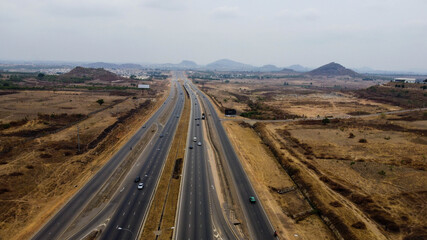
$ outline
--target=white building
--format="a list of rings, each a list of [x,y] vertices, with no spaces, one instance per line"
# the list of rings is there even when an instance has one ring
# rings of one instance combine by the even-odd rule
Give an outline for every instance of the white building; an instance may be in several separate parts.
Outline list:
[[[415,83],[416,79],[414,78],[396,78],[392,81],[396,82],[405,83]]]
[[[149,85],[145,84],[138,84],[138,88],[143,89],[149,89],[150,88]]]

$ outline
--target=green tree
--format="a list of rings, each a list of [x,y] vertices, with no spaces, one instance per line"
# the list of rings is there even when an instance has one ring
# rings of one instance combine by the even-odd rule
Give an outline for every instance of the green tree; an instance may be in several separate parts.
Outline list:
[[[102,99],[98,99],[96,102],[100,105],[102,105],[104,102],[104,100]]]
[[[42,79],[44,79],[42,78],[46,75],[42,73],[38,73],[37,78],[41,80]]]
[[[326,116],[322,121],[323,124],[325,125],[329,123],[330,123],[330,121]]]

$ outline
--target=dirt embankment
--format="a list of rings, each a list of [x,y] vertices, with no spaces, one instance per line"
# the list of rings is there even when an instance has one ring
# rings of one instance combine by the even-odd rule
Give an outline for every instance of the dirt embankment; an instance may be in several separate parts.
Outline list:
[[[318,213],[332,229],[345,239],[394,239],[422,237],[426,220],[423,210],[426,203],[427,189],[425,185],[427,178],[425,171],[425,150],[425,128],[417,128],[419,122],[425,122],[425,112],[411,112],[395,116],[389,116],[377,119],[359,120],[346,120],[332,121],[326,124],[319,121],[306,121],[293,124],[277,125],[256,124],[255,129],[274,154],[277,160],[306,195]],[[392,123],[385,124],[389,119],[394,119]]]
[[[334,239],[334,235],[316,214],[310,203],[304,198],[304,194],[297,186],[278,162],[275,157],[265,144],[263,144],[258,135],[250,125],[244,123],[224,122],[224,126],[236,152],[257,193],[269,218],[278,234],[280,238],[287,239],[301,238],[302,239]]]
[[[254,129],[261,137],[263,141],[271,150],[279,163],[302,192],[313,208],[315,212],[339,239],[380,239],[385,237],[379,236],[374,232],[370,231],[362,232],[357,232],[350,226],[359,222],[362,222],[366,230],[366,223],[363,222],[363,217],[354,214],[352,210],[348,211],[337,211],[336,209],[343,210],[342,206],[346,204],[341,197],[332,192],[323,184],[319,181],[316,175],[318,171],[315,167],[305,160],[304,155],[297,151],[302,150],[306,147],[297,145],[292,139],[287,138],[284,140],[275,138],[275,136],[268,131],[264,124],[256,124]],[[285,135],[283,137],[289,137]]]
[[[391,83],[384,86],[373,86],[366,89],[361,89],[354,92],[358,97],[373,100],[377,102],[385,103],[390,104],[404,108],[422,108],[426,106],[427,98],[427,91],[421,87],[425,87],[424,84],[407,84]]]
[[[14,238],[21,239],[30,237],[61,206],[114,154],[121,145],[125,143],[157,107],[161,105],[167,91],[159,93],[151,100],[140,101],[139,98],[129,99],[112,108],[97,112],[79,123],[79,132],[80,152],[77,147],[77,130],[75,126],[45,134],[48,127],[60,128],[75,121],[80,121],[81,115],[66,115],[62,114],[48,115],[41,114],[37,119],[30,120],[25,123],[2,130],[2,150],[0,170],[0,225],[0,239],[9,239]],[[41,136],[28,135],[23,133],[34,130],[41,131]]]

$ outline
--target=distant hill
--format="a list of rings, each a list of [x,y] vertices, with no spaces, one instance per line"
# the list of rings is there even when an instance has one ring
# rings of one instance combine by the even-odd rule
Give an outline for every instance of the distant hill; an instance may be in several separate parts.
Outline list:
[[[198,68],[199,66],[198,64],[193,61],[185,60],[184,59],[181,63],[177,64],[177,66],[185,68]]]
[[[352,70],[348,69],[337,63],[333,62],[330,63],[322,66],[307,73],[308,75],[315,76],[347,76],[356,77],[360,75]]]
[[[83,67],[91,68],[95,68],[114,69],[127,69],[142,68],[142,66],[138,64],[129,63],[121,64],[110,63],[102,62],[96,62],[94,63],[84,64]]]
[[[102,68],[86,68],[78,66],[73,69],[69,72],[61,75],[59,77],[63,79],[70,78],[84,78],[88,80],[112,81],[116,80],[125,79],[117,75]]]
[[[206,68],[210,70],[227,71],[251,71],[255,69],[256,67],[246,64],[227,59],[222,59],[217,61],[216,61],[206,65]]]
[[[258,71],[263,72],[276,72],[281,71],[281,68],[278,68],[278,67],[274,65],[269,64],[258,68]]]
[[[287,69],[291,69],[297,72],[307,72],[311,70],[312,70],[312,69],[302,66],[298,64],[294,65],[292,65],[288,67],[287,68]]]
[[[288,68],[284,68],[279,71],[282,73],[295,73],[297,72],[292,69]]]

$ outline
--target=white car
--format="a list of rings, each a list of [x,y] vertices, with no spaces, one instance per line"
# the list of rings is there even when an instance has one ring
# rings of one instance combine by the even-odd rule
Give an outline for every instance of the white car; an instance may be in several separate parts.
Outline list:
[[[144,184],[143,183],[139,183],[138,186],[138,190],[142,190],[144,188]]]
[[[200,146],[203,144],[200,142],[199,141],[197,145]]]

